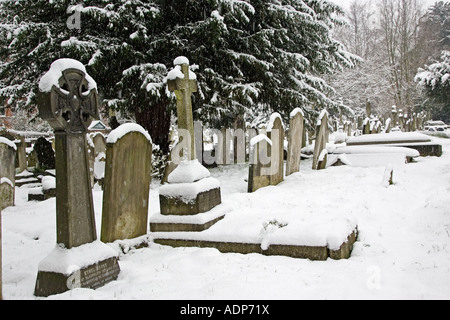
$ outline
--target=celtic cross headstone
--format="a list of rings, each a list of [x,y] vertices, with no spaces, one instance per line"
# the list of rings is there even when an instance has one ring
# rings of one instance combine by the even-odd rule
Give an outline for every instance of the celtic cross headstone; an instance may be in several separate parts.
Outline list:
[[[40,263],[35,292],[36,296],[47,296],[63,292],[75,287],[96,288],[118,277],[119,270],[116,254],[107,246],[97,241],[97,235],[90,179],[89,162],[86,140],[86,132],[93,119],[98,116],[98,101],[96,83],[86,72],[85,68],[80,62],[70,59],[61,59],[54,62],[49,70],[41,79],[39,86],[38,104],[40,116],[50,124],[54,129],[56,141],[56,191],[57,247],[53,253]],[[54,255],[63,256],[70,256],[81,247],[87,245],[86,251],[96,250],[89,261],[80,262],[79,270],[65,272],[64,259],[53,260]],[[95,274],[94,278],[85,278],[87,274]],[[73,270],[73,265],[68,268]]]

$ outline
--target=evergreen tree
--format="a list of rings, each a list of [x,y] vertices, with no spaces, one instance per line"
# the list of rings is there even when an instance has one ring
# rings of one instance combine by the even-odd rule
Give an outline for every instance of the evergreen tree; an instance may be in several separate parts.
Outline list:
[[[10,104],[23,109],[34,106],[38,80],[54,60],[64,57],[80,60],[98,83],[99,91],[105,106],[134,118],[149,131],[153,139],[164,151],[168,151],[168,135],[171,114],[175,104],[174,96],[166,90],[165,77],[171,68],[175,57],[184,55],[189,58],[198,77],[199,91],[194,97],[195,116],[206,124],[216,127],[229,125],[238,114],[246,114],[247,120],[256,122],[276,110],[287,118],[294,107],[302,107],[309,119],[315,118],[321,108],[336,109],[340,104],[330,99],[328,94],[334,90],[321,77],[343,66],[352,66],[355,58],[343,49],[342,45],[333,39],[332,32],[342,13],[339,7],[327,1],[307,0],[204,0],[180,1],[171,0],[135,1],[118,0],[106,1],[85,0],[82,4],[67,0],[52,1],[36,0],[6,0],[1,3],[1,49],[0,81],[5,86],[0,92],[0,96]]]
[[[443,51],[442,54],[441,61],[435,63],[423,69],[419,69],[419,73],[416,75],[415,79],[425,90],[427,97],[431,100],[430,103],[432,107],[432,116],[445,121],[450,121],[450,51]]]

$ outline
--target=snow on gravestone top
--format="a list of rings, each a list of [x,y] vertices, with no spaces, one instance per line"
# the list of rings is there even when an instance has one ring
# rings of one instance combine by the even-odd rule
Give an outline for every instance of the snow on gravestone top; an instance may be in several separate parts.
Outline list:
[[[86,70],[84,65],[80,62],[76,60],[72,59],[59,59],[52,63],[50,69],[41,79],[39,84],[39,88],[40,92],[51,92],[53,85],[61,90],[59,83],[60,78],[62,77],[65,70],[72,69],[76,69],[81,71],[85,74],[85,78],[89,85],[88,90],[97,89],[97,84],[93,78],[89,76]]]
[[[9,148],[10,147],[16,151],[17,151],[17,147],[16,147],[15,143],[8,139],[3,137],[0,137],[0,143],[6,144]]]
[[[290,117],[291,119],[293,118],[298,114],[300,113],[304,118],[304,114],[303,112],[300,108],[296,108],[290,113]]]
[[[128,133],[131,132],[139,132],[143,134],[149,141],[152,144],[152,140],[148,132],[141,126],[137,124],[132,123],[128,123],[120,126],[114,130],[110,133],[106,142],[109,144],[113,144],[115,143]]]
[[[266,130],[267,132],[271,132],[272,130],[276,119],[280,119],[281,124],[283,129],[284,129],[284,126],[282,118],[280,114],[275,112],[275,113],[272,114],[269,120]]]
[[[208,169],[207,169],[202,165],[200,163],[197,159],[191,161],[187,160],[181,161],[175,170],[170,174],[168,178],[168,182],[172,184],[188,183],[192,183],[210,177],[210,173]]]
[[[175,59],[173,63],[175,67],[169,72],[165,80],[169,80],[184,79],[184,75],[181,69],[181,65],[185,64],[189,65],[190,64],[189,60],[185,57],[184,56],[180,56]],[[192,80],[196,80],[197,78],[196,74],[189,67],[189,79]]]

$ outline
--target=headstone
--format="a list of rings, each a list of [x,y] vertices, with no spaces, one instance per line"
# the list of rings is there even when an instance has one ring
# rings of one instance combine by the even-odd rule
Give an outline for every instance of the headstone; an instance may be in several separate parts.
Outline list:
[[[234,122],[233,147],[233,159],[235,164],[245,163],[245,146],[246,142],[245,140],[246,134],[245,130],[246,128],[245,124],[244,115],[240,113],[236,118]]]
[[[231,143],[232,139],[231,132],[230,130],[226,128],[222,128],[220,131],[220,135],[218,135],[219,139],[218,140],[218,145],[217,152],[218,150],[218,155],[216,156],[217,164],[222,165],[230,165],[231,163]]]
[[[363,128],[362,130],[363,134],[370,134],[371,132],[371,122],[369,118],[365,118],[363,124]]]
[[[270,185],[270,158],[268,154],[269,149],[272,144],[272,142],[265,134],[261,134],[256,136],[250,140],[250,163],[249,167],[248,188],[248,192],[251,193],[255,192],[260,189],[266,187]]]
[[[105,179],[103,201],[103,208],[101,232],[101,242],[111,243],[117,240],[133,239],[147,234],[148,220],[149,196],[150,188],[152,167],[151,163],[152,157],[152,143],[149,134],[140,126],[136,124],[125,124],[110,133],[107,142]]]
[[[267,129],[266,128],[268,137],[272,142],[272,144],[269,148],[269,152],[271,159],[270,185],[277,185],[284,181],[284,145],[285,135],[284,126],[280,114],[274,113],[271,117],[268,124]]]
[[[12,141],[3,137],[0,137],[0,211],[10,206],[14,206],[15,196],[15,160],[17,147]]]
[[[43,137],[39,137],[36,142],[34,146],[34,151],[35,149],[37,160],[37,166],[40,170],[44,171],[48,169],[55,169],[55,154],[51,143],[47,139]]]
[[[299,172],[300,168],[301,152],[303,139],[304,125],[304,115],[301,109],[297,108],[291,113],[290,118],[290,124],[288,138],[288,149],[287,156],[286,173],[286,177],[294,173]]]
[[[162,185],[159,190],[161,212],[154,223],[150,218],[150,228],[152,232],[165,231],[198,231],[205,230],[224,217],[209,216],[206,214],[221,203],[220,183],[210,176],[210,172],[196,158],[195,136],[191,100],[191,94],[197,90],[196,75],[189,69],[189,60],[184,57],[179,57],[174,60],[175,68],[166,76],[169,90],[174,91],[177,98],[178,131],[179,141],[171,153],[171,161],[177,166],[167,177],[167,184]],[[203,213],[207,215],[207,219],[202,219],[202,223],[193,223],[191,219],[185,223],[180,223],[182,216],[195,216]]]
[[[326,150],[326,145],[328,141],[327,139],[328,123],[328,112],[324,109],[319,116],[316,127],[316,136],[314,152],[313,159],[313,164],[312,166],[313,170],[318,170],[322,169],[326,167],[326,162],[325,164],[327,158],[325,154],[324,155],[324,150]]]
[[[19,171],[20,173],[25,171],[26,169],[27,171],[27,166],[26,145],[25,137],[21,136],[18,137],[20,142],[17,145],[17,151],[18,165]]]
[[[97,236],[90,178],[87,147],[86,142],[86,132],[93,119],[98,116],[98,101],[95,81],[87,74],[85,68],[80,62],[70,59],[61,59],[54,62],[48,72],[42,77],[39,85],[38,104],[40,116],[52,126],[55,132],[56,140],[56,183],[57,247],[39,264],[35,290],[35,296],[48,296],[61,293],[76,288],[88,288],[95,289],[117,278],[120,271],[117,259],[117,253],[108,246],[97,240]]]

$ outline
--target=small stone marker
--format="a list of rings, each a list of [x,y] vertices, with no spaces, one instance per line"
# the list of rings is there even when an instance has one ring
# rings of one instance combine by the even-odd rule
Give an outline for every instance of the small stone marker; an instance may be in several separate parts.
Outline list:
[[[96,85],[95,81],[87,74],[85,68],[80,62],[70,59],[61,59],[54,62],[49,70],[41,79],[39,86],[38,105],[41,117],[48,122],[54,128],[56,139],[56,179],[57,247],[39,265],[35,291],[35,296],[47,296],[62,293],[74,288],[97,288],[117,278],[120,271],[116,252],[106,245],[97,240],[97,236],[91,187],[86,137],[87,128],[98,113],[98,103]]]
[[[0,137],[0,210],[4,209],[10,206],[14,206],[15,198],[15,160],[17,147],[12,141],[4,137]]]
[[[313,170],[318,170],[326,168],[326,164],[327,154],[323,151],[326,150],[328,125],[328,113],[325,108],[321,113],[318,120],[316,130],[316,138],[313,159]],[[324,162],[325,159],[325,164]]]
[[[284,140],[285,136],[284,127],[280,114],[274,113],[271,117],[268,124],[267,128],[268,138],[273,142],[269,149],[271,158],[271,163],[270,184],[274,186],[284,181]]]
[[[101,237],[101,241],[108,243],[118,240],[133,239],[147,234],[149,198],[152,168],[151,164],[152,152],[152,144],[150,136],[139,124],[124,124],[110,133],[107,142],[105,174],[105,183],[103,199],[103,207]]]
[[[288,138],[288,148],[286,170],[286,177],[294,173],[299,172],[300,168],[301,152],[303,139],[304,119],[304,115],[301,109],[297,108],[291,113],[290,118],[290,124]]]

